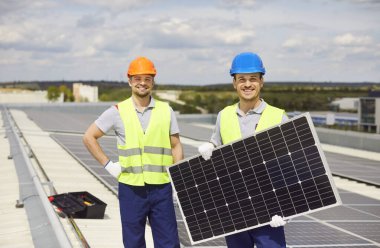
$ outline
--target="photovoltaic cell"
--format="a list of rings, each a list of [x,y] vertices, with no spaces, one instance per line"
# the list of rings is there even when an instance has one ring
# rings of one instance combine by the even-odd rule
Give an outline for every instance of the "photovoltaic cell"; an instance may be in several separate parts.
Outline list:
[[[331,179],[331,174],[320,146],[310,117],[307,113],[291,119],[287,122],[251,136],[223,146],[214,150],[211,159],[205,160],[200,156],[196,156],[173,165],[168,170],[190,239],[193,244],[268,224],[274,215],[279,215],[287,219],[292,217],[310,213],[341,204],[340,199]]]

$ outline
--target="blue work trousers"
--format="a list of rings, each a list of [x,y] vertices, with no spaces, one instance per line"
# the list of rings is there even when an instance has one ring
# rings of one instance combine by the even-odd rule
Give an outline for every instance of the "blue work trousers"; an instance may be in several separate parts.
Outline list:
[[[146,248],[145,237],[146,218],[148,218],[152,230],[152,234],[155,248],[178,248],[180,247],[173,201],[172,190],[171,184],[134,186],[119,183],[119,203],[121,216],[124,248]]]
[[[285,235],[283,226],[274,228],[268,225],[231,235],[225,237],[226,242],[228,248],[253,248],[255,244],[257,248],[285,248],[286,246]]]

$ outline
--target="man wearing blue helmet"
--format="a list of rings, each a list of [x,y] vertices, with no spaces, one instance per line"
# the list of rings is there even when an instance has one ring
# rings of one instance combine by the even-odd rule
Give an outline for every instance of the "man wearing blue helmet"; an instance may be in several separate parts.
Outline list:
[[[236,55],[231,65],[230,74],[233,78],[233,85],[239,97],[239,102],[235,104],[228,106],[218,113],[216,124],[210,141],[201,145],[198,149],[200,153],[205,160],[210,159],[214,148],[254,134],[259,131],[266,129],[283,122],[288,119],[284,110],[272,106],[265,102],[260,96],[260,92],[264,84],[263,76],[266,72],[261,59],[257,54],[247,52]],[[229,248],[252,248],[255,244],[257,248],[269,248],[286,247],[284,228],[285,222],[281,216],[275,215],[269,224],[257,228],[226,236],[226,243]]]

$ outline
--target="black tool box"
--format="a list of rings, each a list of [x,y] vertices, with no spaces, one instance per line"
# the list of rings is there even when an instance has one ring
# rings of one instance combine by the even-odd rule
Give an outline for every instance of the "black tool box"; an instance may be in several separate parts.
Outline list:
[[[105,208],[108,205],[93,195],[86,191],[82,191],[80,192],[72,192],[60,194],[49,196],[49,201],[61,211],[67,215],[76,218],[99,219],[104,218]]]

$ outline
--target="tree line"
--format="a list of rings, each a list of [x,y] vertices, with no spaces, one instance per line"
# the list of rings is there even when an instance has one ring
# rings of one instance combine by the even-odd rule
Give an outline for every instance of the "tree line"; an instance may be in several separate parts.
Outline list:
[[[262,96],[266,102],[273,105],[284,109],[287,111],[322,111],[331,109],[331,102],[337,99],[345,97],[366,97],[372,91],[380,91],[380,84],[372,83],[355,84],[323,83],[317,83],[313,84],[309,83],[266,83],[262,91]],[[183,113],[199,113],[198,106],[207,110],[208,113],[216,113],[228,105],[238,102],[237,94],[231,84],[222,84],[218,85],[199,86],[165,85],[156,85],[154,89],[161,90],[176,90],[180,92],[179,99],[187,104],[183,105],[171,101],[171,105],[174,110]],[[108,84],[102,81],[98,84],[99,90],[99,101],[121,101],[131,95],[130,87],[125,83],[116,83]],[[49,100],[54,101],[62,94],[64,95],[64,101],[74,101],[72,90],[65,84],[60,85],[50,85],[47,89],[47,96]]]

